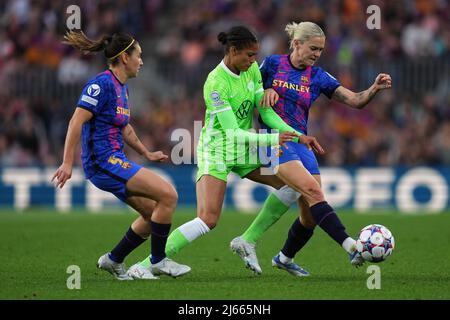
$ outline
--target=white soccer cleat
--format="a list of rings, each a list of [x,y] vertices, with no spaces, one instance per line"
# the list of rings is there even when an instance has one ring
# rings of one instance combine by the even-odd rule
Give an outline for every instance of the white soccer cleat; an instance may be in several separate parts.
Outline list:
[[[150,266],[150,269],[153,275],[168,275],[174,277],[182,276],[183,275],[191,271],[191,269],[189,266],[176,263],[176,262],[166,257],[167,258],[165,258],[159,262]]]
[[[133,280],[133,278],[126,274],[125,265],[124,263],[117,263],[110,259],[109,254],[110,253],[106,253],[99,258],[97,265],[98,268],[107,271],[113,275],[116,279],[121,280]]]
[[[138,263],[136,263],[128,269],[127,274],[128,275],[134,279],[138,279],[149,280],[159,279],[159,277],[154,276],[150,270],[150,269],[143,266]]]
[[[232,240],[230,244],[230,248],[233,252],[238,254],[238,255],[245,263],[246,267],[253,271],[255,274],[259,275],[263,272],[259,264],[258,259],[256,253],[255,244],[245,241],[240,235]]]
[[[350,263],[357,268],[363,265],[365,261],[364,259],[359,252],[355,249],[355,251],[354,252],[349,254]]]

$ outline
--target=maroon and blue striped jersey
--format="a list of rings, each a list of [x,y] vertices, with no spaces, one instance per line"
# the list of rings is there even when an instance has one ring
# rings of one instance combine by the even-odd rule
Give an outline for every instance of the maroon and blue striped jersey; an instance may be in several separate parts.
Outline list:
[[[122,134],[122,129],[129,123],[130,111],[128,100],[128,88],[126,84],[122,84],[109,69],[97,75],[86,84],[78,102],[78,106],[91,112],[93,116],[90,121],[86,122],[82,128],[82,160],[86,178],[91,177],[96,171],[95,167],[98,162],[106,160],[112,155],[122,155],[124,146]]]
[[[293,66],[288,55],[271,55],[264,60],[260,67],[264,89],[272,88],[279,94],[279,99],[273,108],[276,113],[289,125],[301,133],[307,134],[307,124],[310,107],[322,92],[330,99],[336,88],[341,85],[334,77],[320,67],[310,66],[304,69],[299,69]]]

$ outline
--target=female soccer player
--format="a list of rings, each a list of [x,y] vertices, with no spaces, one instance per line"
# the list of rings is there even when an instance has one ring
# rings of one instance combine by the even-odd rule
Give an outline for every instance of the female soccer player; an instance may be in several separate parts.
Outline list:
[[[266,58],[260,68],[265,90],[263,105],[271,105],[277,114],[288,124],[301,133],[306,134],[309,108],[322,92],[328,97],[354,108],[361,109],[368,104],[378,91],[391,87],[391,77],[387,74],[379,74],[371,87],[364,91],[356,93],[344,87],[332,76],[321,68],[313,66],[321,55],[325,45],[325,34],[319,26],[311,22],[289,23],[285,29],[289,36],[292,53],[283,55],[273,55]],[[293,262],[293,258],[312,236],[314,228],[317,224],[350,254],[351,263],[358,267],[364,262],[355,249],[355,240],[349,237],[334,210],[325,200],[321,187],[320,173],[315,155],[302,144],[287,142],[286,147],[282,147],[276,174],[285,183],[303,195],[298,201],[301,210],[299,219],[295,220],[288,233],[288,237],[281,251],[272,259],[272,265],[297,276],[306,276],[310,274]],[[283,199],[271,194],[265,203],[262,210],[249,228],[240,236],[231,241],[231,250],[245,253],[240,255],[246,262],[254,264],[255,268],[260,268],[255,254],[255,245],[265,231],[285,213],[300,194]]]
[[[318,152],[324,152],[314,137],[310,137],[296,133],[294,129],[288,125],[270,108],[260,108],[260,102],[264,92],[261,79],[261,74],[255,61],[259,46],[258,42],[254,34],[245,27],[238,26],[230,29],[228,33],[222,32],[218,35],[218,39],[225,47],[225,55],[221,63],[209,74],[204,87],[204,98],[206,106],[205,123],[201,133],[197,151],[198,161],[198,168],[196,188],[197,200],[197,218],[182,225],[170,234],[166,248],[166,255],[172,256],[188,244],[208,232],[216,226],[220,217],[226,189],[228,173],[235,172],[241,176],[257,182],[264,183],[279,189],[285,184],[273,175],[261,175],[259,160],[251,163],[252,153],[250,148],[245,144],[254,145],[278,145],[298,138],[300,143],[304,144]],[[252,128],[253,112],[256,105],[265,123],[283,133],[277,134],[258,134],[247,131]],[[148,265],[148,258],[131,267],[128,272],[140,274],[145,273],[145,269]],[[283,193],[281,189],[276,191]]]
[[[151,271],[146,274],[147,279],[155,279],[154,274],[166,274],[174,277],[182,275],[190,271],[190,267],[179,264],[166,257],[165,247],[178,197],[177,193],[173,186],[155,173],[127,159],[123,151],[124,142],[150,161],[163,161],[168,158],[161,151],[151,152],[141,143],[130,123],[127,80],[137,76],[143,64],[141,57],[142,51],[138,42],[128,34],[119,33],[94,41],[86,37],[83,32],[71,32],[66,33],[65,43],[87,53],[103,51],[108,61],[109,69],[99,74],[87,83],[83,90],[76,109],[70,121],[65,142],[63,163],[57,170],[52,180],[56,179],[56,187],[62,188],[71,176],[76,147],[80,141],[80,135],[82,142],[82,162],[86,178],[98,188],[112,193],[118,198],[138,211],[141,216],[135,220],[119,243],[108,253],[101,256],[98,261],[98,267],[109,272],[120,280],[133,280],[131,276],[127,275],[123,261],[127,255],[141,244],[151,235]]]

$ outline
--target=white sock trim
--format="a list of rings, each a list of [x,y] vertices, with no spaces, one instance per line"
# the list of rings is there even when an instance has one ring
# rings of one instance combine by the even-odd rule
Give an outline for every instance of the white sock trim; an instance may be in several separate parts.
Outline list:
[[[193,220],[193,221],[197,221],[201,226],[203,233],[204,234],[205,234],[210,231],[210,229],[205,222],[198,217]]]
[[[353,253],[356,249],[356,242],[353,238],[349,237],[343,241],[342,246],[346,252],[351,253]]]
[[[286,256],[280,251],[279,254],[280,260],[283,264],[290,263],[293,259]]]
[[[286,185],[280,188],[280,189],[273,192],[277,198],[287,206],[291,206],[301,195],[301,194],[290,187]]]
[[[188,222],[187,222],[178,228],[178,229],[186,238],[189,242],[191,242],[210,231],[209,227],[199,218],[198,217]]]

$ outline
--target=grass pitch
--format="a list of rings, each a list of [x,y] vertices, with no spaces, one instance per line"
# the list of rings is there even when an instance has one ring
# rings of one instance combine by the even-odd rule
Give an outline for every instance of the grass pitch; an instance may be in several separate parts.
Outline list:
[[[381,270],[381,289],[368,290],[367,285],[367,265],[358,269],[351,267],[344,251],[319,228],[305,248],[297,256],[295,260],[312,274],[307,278],[296,278],[285,272],[271,267],[271,257],[282,248],[289,226],[297,214],[293,211],[288,213],[266,233],[257,248],[258,255],[263,272],[262,276],[255,276],[245,268],[242,261],[229,250],[229,243],[232,238],[242,233],[255,216],[242,214],[229,210],[225,210],[216,229],[187,247],[175,257],[176,261],[190,265],[193,269],[189,275],[175,279],[163,276],[160,280],[119,282],[106,272],[96,269],[96,262],[100,255],[112,249],[127,229],[134,218],[133,214],[88,214],[79,210],[66,215],[42,210],[33,210],[22,213],[0,211],[0,299],[169,299],[173,300],[246,299],[294,300],[309,299],[450,299],[450,213],[435,215],[402,215],[394,212],[379,214],[356,214],[350,211],[340,211],[340,216],[350,235],[355,235],[363,227],[372,223],[379,223],[388,227],[395,237],[396,245],[393,255],[385,262],[377,264]],[[68,290],[67,285],[67,268],[72,265],[80,266],[81,274],[81,290]],[[148,255],[150,243],[146,242],[126,259],[127,266]],[[195,217],[194,210],[181,209],[176,212],[173,228]]]

